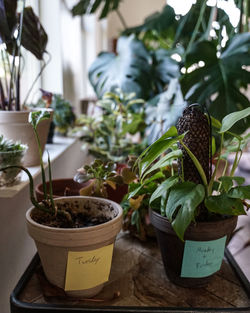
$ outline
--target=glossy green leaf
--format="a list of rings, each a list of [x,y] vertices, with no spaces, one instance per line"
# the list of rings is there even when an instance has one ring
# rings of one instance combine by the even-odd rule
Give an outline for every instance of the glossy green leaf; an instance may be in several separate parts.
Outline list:
[[[158,169],[159,169],[163,168],[167,166],[175,159],[177,159],[181,157],[182,155],[182,151],[179,149],[168,153],[164,156],[157,162],[145,172],[144,171],[143,177],[145,177],[152,172]]]
[[[244,177],[240,177],[232,176],[234,177],[228,176],[223,176],[219,178],[219,182],[220,181],[225,192],[227,192],[233,187],[234,183],[234,181],[237,182],[238,185],[242,185],[245,181],[245,179]]]
[[[233,198],[228,195],[224,193],[224,194],[219,195],[215,196],[209,196],[209,197],[205,199],[205,205],[207,209],[211,212],[223,215],[239,215],[246,214],[241,200]]]
[[[238,186],[231,189],[228,194],[228,197],[233,198],[244,200],[250,200],[250,187],[249,185],[247,186]]]
[[[221,133],[225,133],[227,131],[232,128],[233,125],[242,119],[248,117],[250,114],[250,107],[243,110],[231,113],[224,117],[222,121],[222,125],[219,132]]]
[[[179,178],[175,176],[172,176],[168,178],[163,182],[161,183],[153,193],[151,196],[150,200],[150,204],[151,203],[156,199],[162,196],[174,185],[179,181]],[[165,214],[165,211],[164,212]]]
[[[204,200],[205,194],[205,190],[203,185],[199,184],[197,185],[191,182],[184,182],[178,184],[171,188],[168,199],[166,209],[166,215],[171,223],[176,233],[181,240],[183,240],[184,234],[186,229],[189,225],[195,218],[196,209],[200,203]]]

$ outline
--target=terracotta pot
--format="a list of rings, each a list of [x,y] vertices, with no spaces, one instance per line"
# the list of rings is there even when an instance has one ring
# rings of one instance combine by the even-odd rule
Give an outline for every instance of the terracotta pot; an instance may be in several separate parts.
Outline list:
[[[34,208],[30,208],[26,214],[26,220],[29,235],[34,239],[41,261],[44,272],[48,280],[53,284],[60,288],[69,289],[65,291],[68,296],[75,297],[92,297],[102,290],[104,282],[87,288],[78,289],[74,287],[66,288],[67,274],[69,270],[70,255],[75,252],[77,256],[87,251],[98,255],[98,249],[103,247],[107,248],[114,243],[116,236],[121,229],[122,225],[122,209],[119,204],[106,199],[91,197],[63,197],[55,200],[56,203],[73,203],[74,206],[82,208],[84,212],[92,216],[105,216],[111,218],[109,221],[99,225],[80,228],[57,228],[45,226],[35,222],[31,217],[31,213]],[[85,280],[85,276],[81,273],[75,273],[75,278],[74,282],[76,285]],[[107,259],[105,263],[110,268],[101,267],[101,273],[110,269],[112,254],[110,254],[111,259]],[[93,267],[94,273],[90,274],[96,276],[97,268]],[[89,269],[85,275],[90,275]],[[77,263],[73,269],[78,268]],[[90,280],[86,283],[90,284]]]
[[[23,166],[35,166],[40,164],[38,148],[34,132],[32,126],[28,123],[28,118],[30,111],[0,111],[0,134],[3,134],[5,138],[11,139],[15,141],[19,141],[24,144],[28,144],[28,150],[24,157],[23,162]],[[47,140],[49,129],[50,124],[52,120],[53,113],[53,109],[47,109],[51,114],[51,119],[41,121],[38,126],[37,129],[40,140],[42,150],[43,152]],[[36,111],[45,109],[37,108]]]
[[[89,184],[91,182],[79,183],[75,181],[71,178],[62,178],[60,179],[56,179],[52,180],[53,198],[57,198],[65,196],[65,191],[67,187],[67,196],[79,196],[79,190]],[[38,202],[41,202],[44,198],[43,187],[42,183],[38,185],[35,188],[36,195]],[[49,190],[49,182],[46,182],[47,190]]]
[[[167,218],[154,211],[150,210],[150,219],[153,226],[154,226],[166,273],[169,279],[176,284],[185,287],[200,287],[206,285],[210,280],[214,273],[219,270],[224,253],[224,249],[237,223],[237,216],[230,217],[222,220],[211,222],[198,222],[189,226],[185,233],[184,242],[179,239],[176,234]],[[214,246],[214,244],[223,241],[227,241],[218,253],[219,245],[216,252]],[[215,261],[211,260],[212,251],[216,255],[217,259]],[[208,275],[206,273],[213,271],[214,264],[219,268]],[[190,267],[192,274],[183,274],[183,272],[189,270]],[[221,259],[217,256],[221,253]],[[184,259],[185,253],[187,258]],[[205,270],[204,274],[200,274]]]

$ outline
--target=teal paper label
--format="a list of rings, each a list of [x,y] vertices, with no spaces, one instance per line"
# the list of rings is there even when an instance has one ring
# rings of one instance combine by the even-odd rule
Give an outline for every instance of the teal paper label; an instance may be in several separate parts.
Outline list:
[[[186,240],[185,243],[181,273],[181,277],[188,277],[197,278],[206,277],[214,273],[220,269],[222,261],[224,256],[224,252],[226,240],[226,236],[219,239],[210,241],[194,241]]]

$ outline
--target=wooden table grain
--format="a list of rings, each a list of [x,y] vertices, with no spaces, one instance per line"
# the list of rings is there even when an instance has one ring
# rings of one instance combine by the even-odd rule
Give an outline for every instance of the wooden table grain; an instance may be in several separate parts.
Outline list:
[[[48,312],[58,312],[58,308],[62,308],[66,305],[69,308],[84,308],[88,308],[89,313],[94,307],[99,312],[103,311],[108,312],[192,312],[234,312],[238,311],[245,312],[250,312],[250,299],[242,287],[241,283],[228,263],[226,259],[224,259],[221,269],[207,286],[202,288],[183,288],[175,285],[169,281],[165,274],[163,265],[156,240],[151,240],[147,242],[143,243],[132,237],[129,234],[121,232],[116,241],[110,277],[102,292],[93,299],[89,300],[74,300],[64,297],[63,293],[46,284],[41,287],[41,276],[36,269],[18,297],[18,301],[21,303],[35,304],[34,309],[45,305],[47,309],[51,305],[56,311],[51,310]],[[119,297],[112,297],[119,292]]]

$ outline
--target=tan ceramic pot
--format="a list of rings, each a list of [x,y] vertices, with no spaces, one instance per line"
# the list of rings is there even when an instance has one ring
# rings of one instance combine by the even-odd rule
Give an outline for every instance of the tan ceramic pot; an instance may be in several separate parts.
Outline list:
[[[23,166],[36,166],[40,164],[38,148],[34,132],[32,126],[28,123],[28,118],[30,111],[0,111],[0,134],[7,138],[15,141],[19,141],[24,144],[27,144],[28,148],[23,160]],[[53,115],[53,109],[45,109],[52,113],[51,114],[51,118],[40,122],[37,129],[40,140],[42,150],[43,152],[47,139],[50,125]],[[44,110],[44,109],[39,108],[35,111]]]
[[[28,210],[26,214],[26,218],[29,235],[34,239],[46,277],[50,282],[58,287],[63,288],[68,296],[80,298],[83,297],[91,297],[99,293],[103,287],[103,283],[87,289],[80,290],[65,290],[66,277],[67,267],[69,260],[69,255],[75,252],[95,251],[103,247],[107,247],[114,243],[116,236],[122,228],[122,209],[120,205],[107,199],[91,197],[75,196],[77,197],[63,197],[55,199],[55,203],[69,202],[75,206],[81,207],[85,213],[95,216],[104,216],[111,218],[109,221],[99,225],[80,228],[56,228],[41,225],[32,220],[31,215],[33,207]],[[82,280],[81,274],[75,276]],[[106,264],[111,263],[109,259]],[[103,267],[102,270],[106,271]]]

